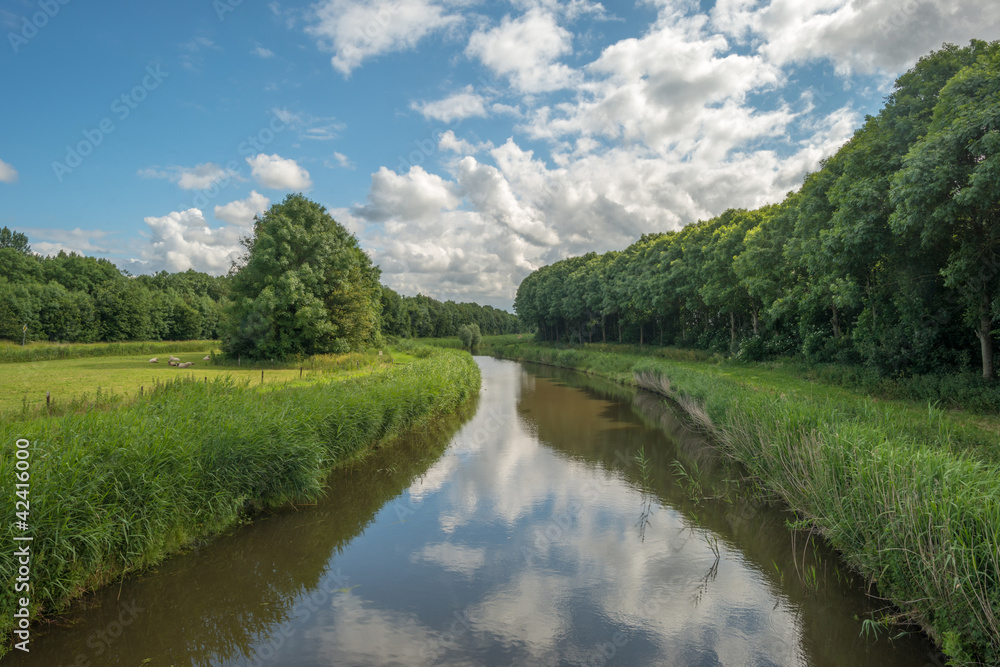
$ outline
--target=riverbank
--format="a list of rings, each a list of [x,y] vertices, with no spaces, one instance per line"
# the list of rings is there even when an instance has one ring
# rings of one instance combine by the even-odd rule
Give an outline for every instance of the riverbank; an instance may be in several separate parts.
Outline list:
[[[298,386],[262,389],[222,377],[209,381],[181,380],[168,383],[141,399],[111,410],[5,422],[0,427],[0,442],[4,442],[0,476],[10,484],[0,506],[9,519],[3,530],[8,548],[0,552],[5,583],[0,599],[0,632],[11,638],[20,597],[29,597],[29,617],[56,612],[82,593],[159,562],[176,551],[238,523],[256,511],[293,502],[308,502],[321,495],[326,474],[431,418],[454,410],[479,392],[479,368],[467,353],[436,349],[427,357],[378,369],[369,374]],[[14,555],[15,537],[28,537],[30,592],[15,592],[19,558]],[[22,474],[24,496],[15,496],[13,482],[18,471]],[[14,525],[15,510],[22,511],[27,530]],[[19,460],[14,454],[19,438],[28,454]],[[14,506],[17,500],[30,501],[30,509]]]
[[[840,388],[789,386],[783,391],[759,370],[757,379],[727,376],[725,370],[706,362],[672,360],[631,353],[562,349],[522,342],[493,348],[498,357],[571,368],[652,390],[673,399],[694,423],[706,431],[719,448],[799,514],[804,523],[822,535],[900,611],[895,620],[921,624],[951,658],[953,664],[997,664],[1000,660],[1000,472],[994,435],[929,408],[922,423],[908,406],[882,403]]]

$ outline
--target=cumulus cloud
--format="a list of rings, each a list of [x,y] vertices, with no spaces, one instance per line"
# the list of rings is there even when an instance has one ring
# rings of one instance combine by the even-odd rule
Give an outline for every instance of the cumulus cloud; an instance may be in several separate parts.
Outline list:
[[[474,144],[464,139],[458,138],[453,130],[448,130],[440,136],[438,143],[438,150],[453,152],[463,155],[472,155],[485,150],[492,150],[494,146],[491,142],[487,141]]]
[[[760,52],[776,64],[830,59],[841,74],[879,70],[897,72],[910,66],[919,57],[942,46],[943,41],[965,45],[972,36],[983,39],[997,39],[1000,35],[1000,21],[993,0],[973,0],[957,3],[946,0],[911,0],[907,2],[877,2],[873,0],[821,0],[805,3],[794,0],[776,0],[763,4],[748,0],[719,0],[711,12],[712,26],[721,33],[739,40],[760,40]]]
[[[327,162],[327,167],[336,167],[350,169],[354,169],[354,165],[351,161],[345,154],[336,151],[332,153],[334,162]]]
[[[440,100],[429,102],[413,102],[410,107],[420,112],[425,118],[442,121],[446,123],[456,120],[460,120],[473,117],[487,117],[486,102],[484,97],[475,92],[471,84],[460,91]]]
[[[209,162],[190,167],[172,167],[162,168],[154,167],[139,170],[138,175],[144,178],[159,178],[166,179],[177,184],[181,188],[187,190],[205,190],[220,182],[227,182],[231,179],[240,179],[239,173],[233,170],[224,168],[214,162]]]
[[[515,88],[522,93],[535,93],[552,91],[568,87],[576,79],[576,73],[566,65],[555,60],[572,52],[572,34],[558,24],[552,13],[535,6],[518,18],[505,17],[500,25],[487,30],[477,30],[469,39],[466,54],[479,60],[497,74],[508,77]]]
[[[268,155],[263,153],[250,157],[246,157],[246,162],[252,167],[252,176],[261,186],[274,189],[297,190],[305,191],[313,187],[308,171],[298,165],[295,160],[283,158],[276,154]]]
[[[234,225],[216,228],[209,227],[200,208],[192,208],[185,211],[176,211],[160,217],[151,216],[144,218],[150,232],[149,243],[141,250],[141,258],[147,268],[153,271],[164,270],[176,272],[192,269],[216,275],[225,273],[243,250],[238,241],[246,231],[243,227]]]
[[[325,0],[315,7],[314,23],[307,28],[307,32],[317,38],[322,48],[334,53],[331,64],[346,77],[365,60],[385,53],[412,49],[427,35],[456,25],[462,21],[460,14],[451,12],[444,3],[431,0]]]
[[[234,201],[224,205],[217,205],[214,209],[214,216],[218,219],[233,225],[248,227],[253,223],[254,217],[265,212],[270,205],[270,200],[265,196],[253,190],[246,199]]]
[[[395,218],[406,220],[417,220],[430,219],[438,215],[443,210],[450,210],[458,206],[460,200],[456,195],[455,188],[441,177],[427,172],[421,166],[413,166],[407,174],[398,174],[384,166],[373,175],[368,205],[358,208],[356,213],[367,220],[382,222]]]
[[[18,171],[11,165],[0,158],[0,182],[7,183],[12,183],[18,181]]]

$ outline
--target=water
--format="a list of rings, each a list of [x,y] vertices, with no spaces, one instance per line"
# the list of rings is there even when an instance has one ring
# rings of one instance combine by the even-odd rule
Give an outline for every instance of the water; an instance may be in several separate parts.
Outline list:
[[[315,506],[302,506],[267,517],[168,561],[155,570],[99,591],[49,627],[36,629],[29,655],[10,654],[3,665],[241,665],[627,665],[768,665],[919,666],[936,664],[932,647],[918,635],[876,641],[862,637],[860,619],[878,608],[833,554],[786,527],[787,513],[733,493],[725,470],[698,438],[685,430],[660,398],[563,371],[480,358],[484,382],[480,400],[466,411],[331,477],[329,495]]]

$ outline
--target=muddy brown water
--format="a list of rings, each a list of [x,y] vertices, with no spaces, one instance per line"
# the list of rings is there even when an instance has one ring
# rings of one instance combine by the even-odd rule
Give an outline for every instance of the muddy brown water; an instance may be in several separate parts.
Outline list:
[[[333,476],[324,500],[267,516],[169,560],[156,569],[96,592],[51,625],[34,628],[30,654],[11,653],[2,665],[259,666],[380,665],[668,665],[681,667],[763,665],[919,667],[941,664],[931,644],[921,635],[865,637],[861,621],[884,608],[830,551],[787,528],[788,513],[733,491],[728,472],[699,438],[685,429],[662,399],[566,371],[478,357],[483,374],[482,396],[460,413]]]

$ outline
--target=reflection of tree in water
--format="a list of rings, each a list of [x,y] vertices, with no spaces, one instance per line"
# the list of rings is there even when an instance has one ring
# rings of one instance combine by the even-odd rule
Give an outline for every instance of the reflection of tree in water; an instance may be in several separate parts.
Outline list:
[[[315,506],[284,509],[244,529],[239,529],[162,564],[158,569],[108,588],[81,602],[70,616],[79,615],[73,626],[39,634],[22,665],[56,665],[81,652],[93,657],[100,642],[86,643],[118,620],[122,603],[132,602],[143,609],[121,637],[108,642],[97,659],[100,664],[139,664],[148,657],[167,665],[215,665],[243,659],[252,661],[260,647],[290,641],[280,632],[307,595],[328,601],[338,588],[329,562],[369,525],[383,506],[401,494],[438,459],[456,432],[475,412],[477,401],[471,401],[457,413],[424,426],[420,433],[401,439],[350,468],[334,471],[327,481],[327,495]]]

